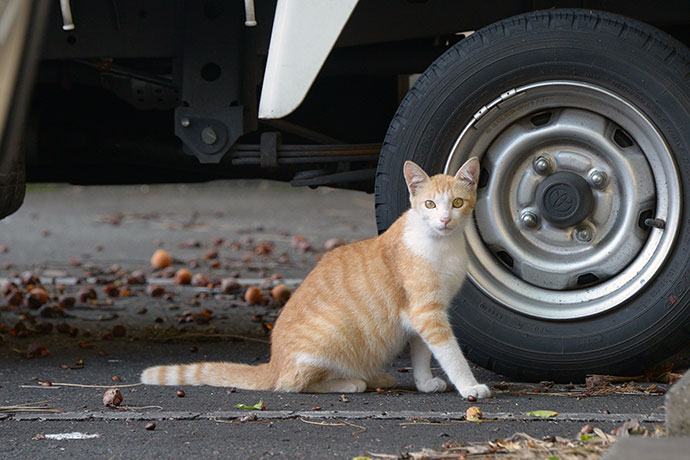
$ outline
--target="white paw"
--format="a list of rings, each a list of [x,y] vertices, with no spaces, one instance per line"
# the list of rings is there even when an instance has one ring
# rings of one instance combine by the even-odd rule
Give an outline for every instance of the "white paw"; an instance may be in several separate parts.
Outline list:
[[[442,392],[446,390],[447,386],[446,382],[440,378],[436,377],[423,381],[416,381],[416,386],[419,391],[427,393],[434,392]]]
[[[368,382],[368,388],[391,388],[395,386],[396,382],[395,378],[391,375],[387,373],[381,373]]]
[[[472,396],[478,399],[487,397],[491,396],[490,390],[487,385],[481,384],[476,384],[458,388],[458,390],[462,396],[466,398]]]

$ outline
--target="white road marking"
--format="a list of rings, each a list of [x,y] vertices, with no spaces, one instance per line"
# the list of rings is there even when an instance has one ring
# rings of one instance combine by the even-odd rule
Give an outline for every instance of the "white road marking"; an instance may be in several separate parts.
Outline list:
[[[55,440],[76,440],[91,439],[100,437],[100,434],[94,433],[96,434],[90,434],[78,432],[72,432],[68,433],[44,434],[45,438]]]

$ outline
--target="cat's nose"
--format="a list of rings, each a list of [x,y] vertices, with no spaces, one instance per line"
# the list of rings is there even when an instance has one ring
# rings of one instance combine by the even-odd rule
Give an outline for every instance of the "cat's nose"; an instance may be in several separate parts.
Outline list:
[[[440,218],[441,223],[443,223],[444,225],[448,225],[446,224],[450,223],[451,219],[450,217],[444,217]]]

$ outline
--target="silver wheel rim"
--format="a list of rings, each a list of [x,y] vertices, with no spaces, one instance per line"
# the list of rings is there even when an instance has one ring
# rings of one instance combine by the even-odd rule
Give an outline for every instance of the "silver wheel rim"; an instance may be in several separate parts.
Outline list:
[[[469,226],[466,232],[468,247],[468,275],[473,283],[494,300],[518,312],[545,319],[563,320],[585,317],[612,309],[634,296],[658,273],[671,250],[679,228],[681,207],[680,181],[673,157],[662,135],[642,112],[622,97],[606,89],[588,83],[558,80],[536,83],[510,90],[479,110],[461,132],[448,156],[444,172],[452,175],[470,155],[479,155],[488,178],[480,187],[475,212],[476,226]],[[567,196],[584,202],[591,194],[591,210],[575,223],[557,221],[559,203],[543,182],[556,173],[555,182],[570,181],[583,193]],[[646,227],[643,223],[648,217],[664,223],[664,229]]]

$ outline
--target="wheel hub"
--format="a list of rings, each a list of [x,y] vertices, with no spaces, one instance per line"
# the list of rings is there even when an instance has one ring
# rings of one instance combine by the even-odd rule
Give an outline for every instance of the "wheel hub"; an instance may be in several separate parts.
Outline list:
[[[543,218],[559,229],[576,225],[589,215],[593,206],[593,195],[587,183],[581,176],[569,171],[564,171],[553,174],[540,183],[537,189],[537,204]]]
[[[468,256],[468,276],[473,283],[496,301],[516,311],[541,318],[574,319],[601,313],[620,305],[648,283],[662,266],[677,234],[680,217],[680,181],[670,150],[654,124],[638,109],[611,91],[588,83],[572,81],[544,81],[506,91],[476,113],[461,132],[450,152],[445,169],[446,174],[453,174],[470,155],[480,153],[484,180],[479,187],[474,213],[476,225],[467,226]],[[646,222],[656,218],[666,223],[663,231],[651,230]]]

